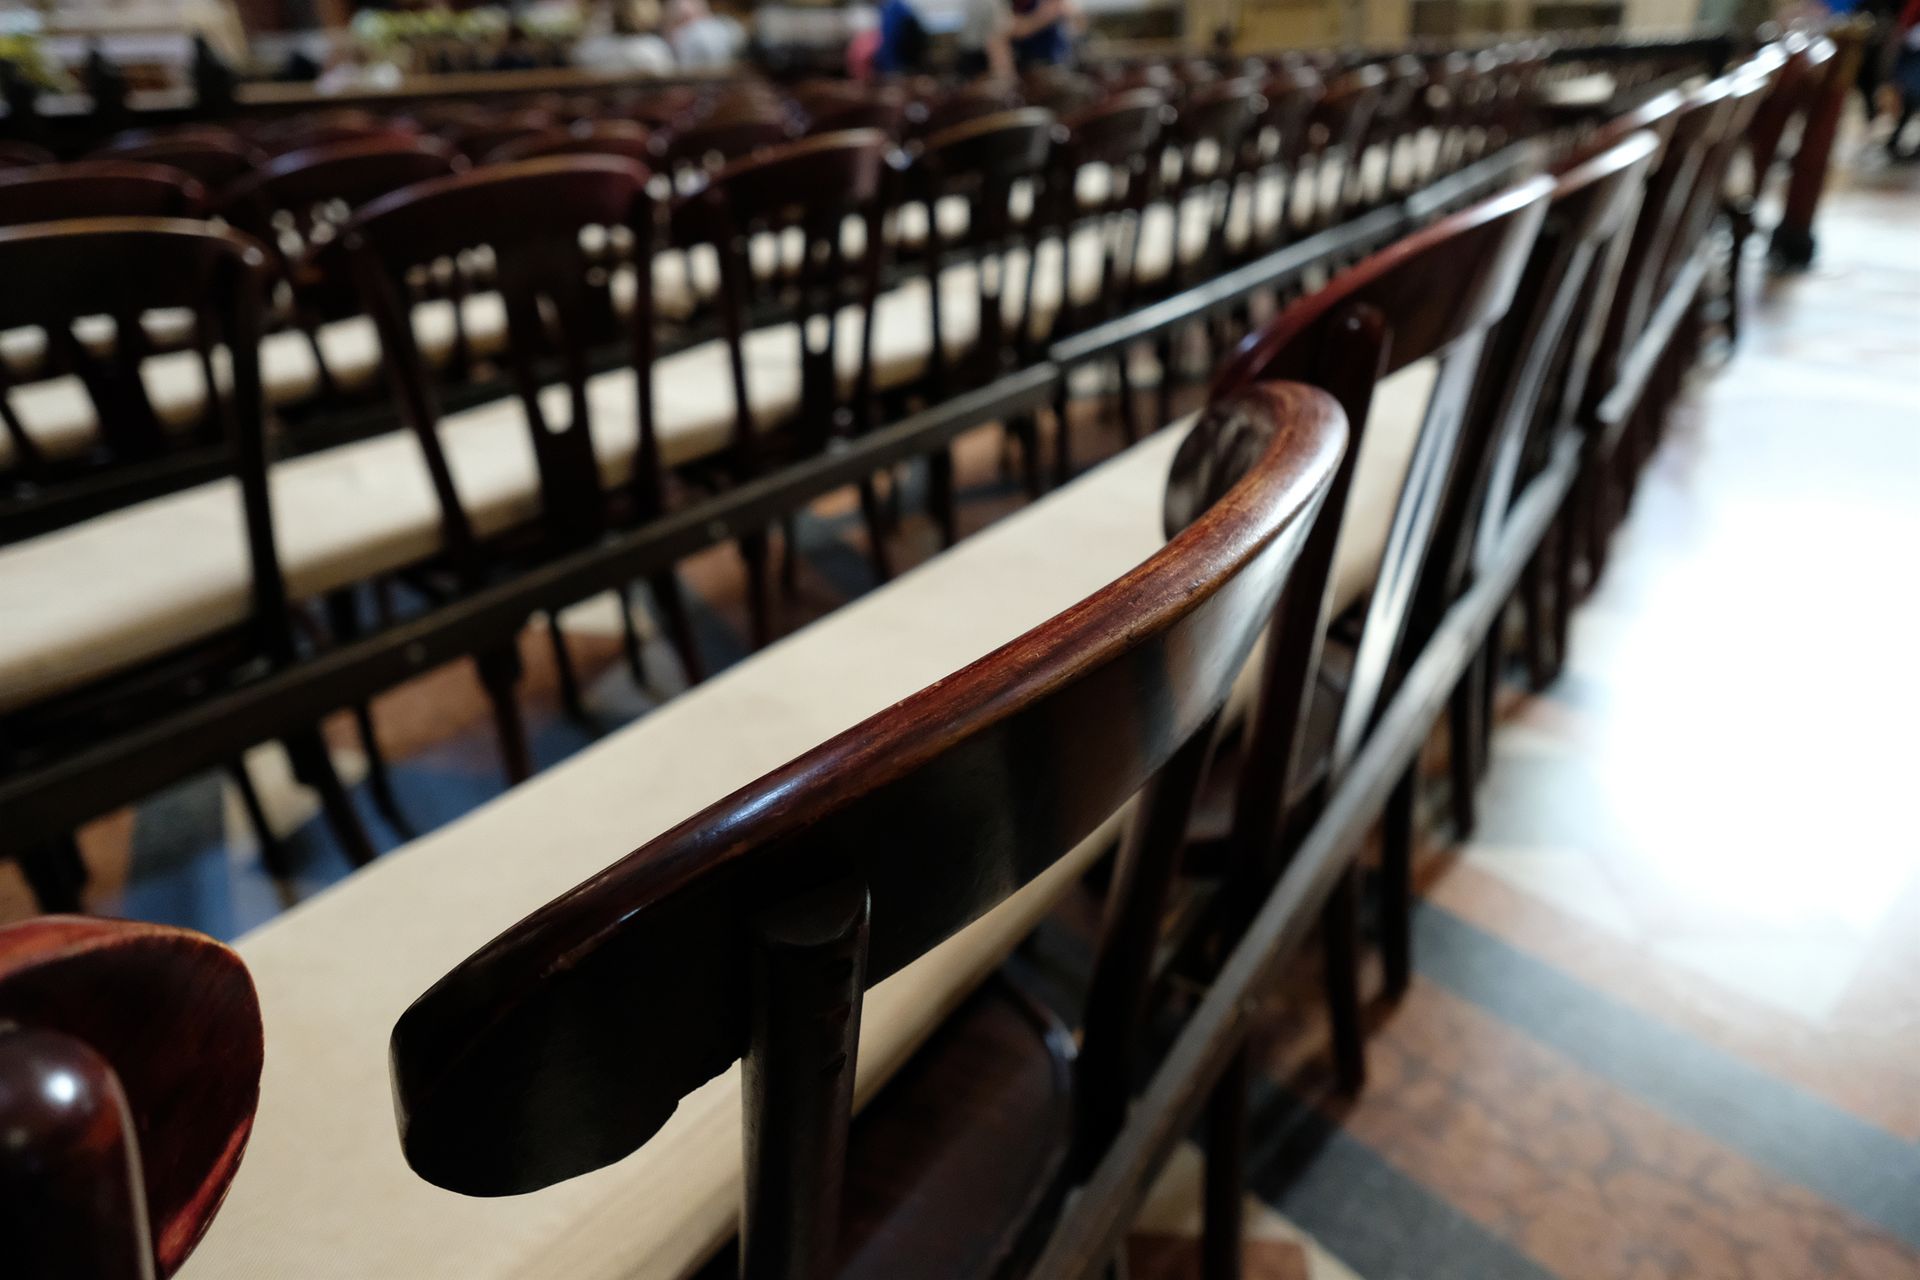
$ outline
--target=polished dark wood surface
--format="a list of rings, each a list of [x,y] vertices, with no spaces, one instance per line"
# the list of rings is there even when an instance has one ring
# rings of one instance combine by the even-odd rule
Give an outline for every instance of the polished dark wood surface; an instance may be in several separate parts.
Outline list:
[[[1255,392],[1283,424],[1257,468],[1157,557],[1048,624],[696,815],[497,939],[425,994],[395,1026],[394,1083],[409,1162],[428,1180],[472,1194],[512,1194],[586,1172],[639,1147],[672,1112],[679,1098],[739,1058],[748,1040],[747,942],[754,918],[774,904],[847,876],[863,884],[873,903],[865,982],[879,982],[1038,874],[1112,812],[1210,717],[1271,608],[1342,444],[1338,416],[1319,394],[1277,386]]]
[[[136,161],[101,160],[0,170],[0,227],[78,218],[129,217],[192,218],[202,213],[208,195],[199,182],[172,166]]]
[[[40,1097],[5,1090],[6,1130],[29,1138],[0,1144],[0,1222],[4,1222],[10,1266],[25,1266],[19,1275],[108,1280],[174,1273],[204,1233],[232,1182],[251,1130],[263,1054],[260,1014],[251,980],[235,954],[209,938],[183,930],[128,922],[53,916],[0,929],[0,1079],[11,1085],[41,1086]]]

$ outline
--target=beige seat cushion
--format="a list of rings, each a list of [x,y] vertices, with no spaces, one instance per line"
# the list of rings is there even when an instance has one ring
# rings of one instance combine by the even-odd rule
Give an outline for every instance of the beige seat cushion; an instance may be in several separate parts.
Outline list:
[[[8,397],[25,431],[47,457],[64,459],[85,451],[99,435],[94,405],[78,377],[63,376],[21,384]],[[146,359],[140,370],[152,404],[164,427],[182,431],[203,419],[207,384],[196,352],[176,351]],[[264,395],[271,406],[286,407],[313,397],[322,385],[310,341],[300,331],[284,330],[269,334],[261,343],[261,376]],[[379,370],[380,344],[371,318],[353,317],[321,326],[317,336],[329,370],[342,390],[359,390],[370,384]],[[470,348],[478,355],[494,354],[504,347],[506,327],[505,305],[497,293],[485,292],[465,299],[462,306]],[[449,362],[456,347],[453,303],[440,299],[415,308],[416,339],[424,359],[437,368]],[[224,352],[216,353],[215,374],[224,389],[231,374]],[[0,468],[11,462],[12,443],[0,436]]]
[[[246,618],[250,576],[237,484],[226,479],[173,494],[0,550],[0,598],[8,602],[7,625],[0,629],[0,711],[61,692],[211,635]],[[397,432],[275,464],[270,475],[278,551],[292,596],[302,599],[417,562],[441,546],[440,512],[420,448],[410,432]],[[507,398],[447,417],[441,435],[462,504],[483,537],[532,518],[539,510],[538,474],[519,401]],[[735,427],[735,407],[725,348],[714,341],[665,358],[656,367],[656,428],[665,464],[681,465],[725,448]],[[630,368],[597,375],[588,383],[596,452],[607,484],[628,476],[637,442],[637,393]],[[799,376],[781,332],[756,331],[748,346],[750,400],[762,428],[782,422],[799,407]],[[553,422],[568,421],[564,388],[549,387],[542,407]]]
[[[260,992],[267,1046],[258,1120],[232,1191],[206,1238],[179,1274],[185,1280],[338,1278],[628,1280],[686,1275],[732,1232],[739,1199],[740,1091],[733,1071],[695,1092],[646,1148],[612,1167],[526,1197],[480,1200],[437,1190],[405,1168],[395,1134],[386,1063],[387,1034],[401,1011],[434,980],[505,926],[704,805],[1010,639],[1112,580],[1158,548],[1163,479],[1179,433],[1168,432],[705,684],[467,817],[390,855],[239,943]],[[858,1095],[863,1102],[1071,884],[1098,847],[1090,840],[1018,895],[870,993],[862,1021]]]

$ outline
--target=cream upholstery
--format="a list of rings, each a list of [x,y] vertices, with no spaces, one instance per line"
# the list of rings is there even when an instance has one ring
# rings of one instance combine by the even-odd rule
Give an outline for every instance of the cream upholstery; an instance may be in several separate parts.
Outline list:
[[[157,499],[0,550],[0,598],[8,602],[7,625],[0,630],[0,710],[69,689],[208,636],[246,618],[250,577],[237,484],[227,479]],[[440,512],[418,443],[410,432],[397,432],[275,464],[270,474],[278,551],[294,598],[307,597],[418,561],[441,546]],[[499,532],[538,513],[538,474],[519,401],[509,398],[447,417],[441,434],[462,503],[481,535]],[[665,464],[680,465],[724,448],[734,428],[735,412],[726,350],[714,341],[665,358],[656,367],[656,428]],[[589,386],[595,448],[609,484],[626,478],[637,441],[634,374],[623,368],[594,377]],[[759,424],[772,425],[796,411],[800,376],[779,331],[759,331],[748,342],[749,394]],[[546,409],[554,422],[568,421],[563,388],[549,387]]]
[[[400,1159],[386,1069],[387,1034],[402,1009],[440,975],[508,924],[695,810],[999,645],[1108,582],[1158,548],[1163,477],[1180,433],[1169,431],[720,676],[469,816],[405,847],[239,943],[262,997],[267,1049],[258,1122],[229,1198],[181,1280],[302,1280],[306,1277],[604,1280],[684,1276],[733,1230],[739,1193],[739,1082],[731,1072],[687,1097],[663,1131],[631,1159],[528,1197],[478,1200],[443,1192],[416,1178]],[[1008,902],[871,992],[863,1017],[858,1094],[863,1101],[1032,926],[1097,851],[1090,841]]]

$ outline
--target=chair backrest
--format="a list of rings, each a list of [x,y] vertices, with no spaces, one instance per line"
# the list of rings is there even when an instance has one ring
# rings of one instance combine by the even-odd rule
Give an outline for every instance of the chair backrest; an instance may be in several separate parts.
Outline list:
[[[1640,200],[1641,186],[1659,150],[1658,136],[1643,130],[1556,177],[1546,215],[1508,313],[1486,343],[1454,465],[1449,474],[1424,569],[1420,573],[1402,659],[1409,658],[1496,551],[1513,500],[1525,478],[1541,466],[1556,434],[1569,422],[1564,407],[1585,371],[1575,367],[1577,354],[1592,347],[1588,336],[1605,318],[1615,246],[1625,240]]]
[[[42,164],[51,164],[56,160],[53,153],[35,144],[12,140],[0,140],[0,168],[27,167]]]
[[[1712,222],[1725,206],[1728,176],[1733,160],[1746,142],[1754,115],[1766,98],[1781,64],[1776,51],[1767,51],[1723,76],[1727,91],[1715,123],[1716,133],[1709,141],[1667,252],[1660,278],[1663,286],[1675,276],[1686,257],[1695,251]]]
[[[206,198],[201,183],[182,171],[158,164],[126,161],[96,160],[0,171],[0,226],[15,226],[73,218],[116,217],[192,217],[201,214]]]
[[[433,376],[417,345],[412,312],[436,265],[488,250],[492,264],[490,282],[503,301],[507,326],[502,356],[524,414],[539,471],[544,529],[560,546],[597,536],[605,527],[608,505],[594,448],[587,390],[590,352],[618,329],[603,256],[582,242],[589,229],[627,229],[645,280],[652,246],[653,205],[645,192],[649,174],[633,161],[608,156],[541,157],[415,184],[364,207],[347,222],[339,238],[381,340],[382,351],[403,419],[420,440],[441,509],[446,546],[460,572],[475,584],[485,571],[488,556],[453,483],[439,432],[440,414]],[[653,342],[650,294],[642,288],[627,319],[639,396],[634,488],[651,505],[657,505],[658,479],[649,381]],[[540,394],[554,385],[565,390],[567,421],[551,420],[552,398]]]
[[[1684,97],[1671,111],[1671,123],[1662,152],[1647,180],[1635,227],[1626,247],[1621,272],[1596,352],[1586,392],[1591,403],[1604,396],[1623,358],[1650,319],[1666,280],[1665,267],[1678,240],[1700,177],[1730,109],[1731,82],[1721,78]],[[1617,131],[1611,125],[1597,136],[1604,141]]]
[[[269,245],[294,288],[296,307],[303,322],[334,318],[357,311],[357,292],[344,270],[326,268],[338,259],[323,250],[337,239],[340,226],[358,208],[411,184],[454,173],[466,164],[448,145],[430,137],[389,137],[352,140],[283,154],[230,186],[218,196],[217,210],[226,220]]]
[[[651,167],[656,153],[652,143],[652,133],[642,124],[625,120],[607,120],[564,128],[557,127],[526,135],[505,143],[487,155],[485,163],[499,163],[544,156],[577,154],[621,156]]]
[[[883,222],[891,192],[890,142],[876,130],[856,130],[794,142],[725,167],[677,199],[670,214],[675,244],[711,250],[718,258],[718,290],[703,302],[716,312],[729,348],[736,412],[733,451],[736,466],[750,474],[759,469],[759,432],[753,418],[744,338],[756,321],[791,324],[801,376],[801,402],[794,435],[804,450],[823,449],[830,438],[861,432],[873,425],[872,325],[874,303],[887,254]],[[768,271],[756,266],[756,246],[773,246],[777,260]],[[858,252],[848,251],[848,225],[856,222],[865,227]],[[851,337],[854,376],[843,381],[841,354]]]
[[[1747,136],[1753,174],[1752,195],[1758,200],[1779,153],[1779,147],[1791,122],[1804,114],[1813,92],[1824,76],[1824,67],[1835,51],[1833,43],[1828,39],[1810,40],[1796,33],[1781,41],[1777,47],[1784,58],[1765,97],[1756,110]]]
[[[501,146],[516,139],[555,127],[556,121],[548,112],[536,109],[526,109],[490,116],[483,121],[452,127],[443,133],[455,149],[472,161],[477,162]]]
[[[1303,564],[1303,573],[1325,576],[1345,521],[1355,458],[1364,446],[1376,382],[1422,359],[1440,365],[1387,534],[1378,574],[1363,609],[1354,658],[1334,737],[1330,777],[1341,775],[1392,689],[1392,666],[1408,621],[1414,588],[1433,536],[1444,483],[1457,455],[1487,334],[1507,313],[1546,210],[1553,181],[1542,176],[1462,211],[1370,257],[1287,307],[1247,339],[1214,376],[1215,395],[1274,378],[1307,381],[1327,389],[1343,405],[1353,440]],[[1301,723],[1305,688],[1266,688],[1259,718],[1288,729]],[[1303,635],[1275,638],[1292,652],[1317,654],[1328,618],[1312,615],[1298,619]],[[1292,767],[1290,741],[1279,770],[1273,794],[1282,794]],[[1378,519],[1382,513],[1362,511],[1357,518]]]
[[[681,183],[702,172],[712,172],[730,164],[790,143],[794,137],[792,122],[778,109],[768,106],[720,113],[655,136],[659,167]]]
[[[1034,286],[1038,270],[1043,219],[1017,216],[1016,200],[1030,192],[1029,206],[1044,205],[1049,196],[1045,186],[1061,131],[1052,114],[1036,107],[978,117],[928,137],[907,175],[906,198],[921,205],[928,229],[925,252],[929,280],[938,282],[952,257],[974,264],[978,326],[964,363],[955,367],[946,348],[941,287],[929,289],[933,325],[931,394],[949,395],[990,381],[1012,368],[1024,367],[1036,358],[1041,337],[1033,327]],[[951,237],[939,214],[944,201],[965,200],[967,211],[966,227]]]
[[[254,144],[269,154],[277,156],[342,143],[380,139],[392,140],[418,135],[418,126],[410,121],[387,119],[359,109],[342,109],[273,121],[253,131],[250,136]]]
[[[1054,172],[1049,181],[1052,208],[1042,213],[1064,241],[1069,233],[1091,227],[1098,240],[1101,263],[1101,282],[1097,297],[1089,302],[1074,298],[1072,254],[1059,253],[1061,312],[1054,322],[1056,335],[1108,319],[1132,303],[1142,218],[1159,185],[1162,138],[1173,113],[1161,94],[1151,89],[1133,89],[1108,99],[1104,104],[1066,120],[1067,140],[1055,150]],[[1099,179],[1090,186],[1083,180],[1088,173]]]
[[[1367,66],[1348,71],[1330,81],[1309,114],[1309,148],[1317,157],[1313,226],[1323,226],[1338,219],[1354,200],[1361,171],[1363,150],[1386,85],[1386,72],[1378,66]],[[1339,164],[1330,204],[1326,200],[1320,166],[1331,163]]]
[[[209,938],[180,929],[116,920],[51,916],[0,928],[0,1132],[0,1233],[7,1241],[8,1265],[22,1275],[171,1276],[189,1255],[218,1210],[247,1144],[257,1100],[263,1053],[261,1016],[251,980],[237,955]]]
[[[824,1141],[768,1132],[750,1113],[748,1174],[746,1248],[755,1248],[757,1195],[787,1184],[787,1205],[833,1205],[840,1173],[832,1132],[845,1133],[861,995],[1043,873],[1144,787],[1160,846],[1145,851],[1172,867],[1208,726],[1281,594],[1341,450],[1338,408],[1316,391],[1282,385],[1258,387],[1210,411],[1186,457],[1198,518],[1141,566],[1026,634],[707,808],[505,932],[424,993],[395,1025],[391,1057],[404,1153],[424,1179],[471,1195],[527,1192],[617,1161],[649,1140],[684,1096],[747,1054],[751,1095],[795,1098]],[[753,959],[771,932],[786,932],[788,962],[761,976]],[[757,1031],[771,1018],[797,1032],[791,1050]],[[811,947],[790,926],[815,903]],[[785,1274],[818,1274],[792,1258]]]
[[[93,153],[92,158],[137,161],[170,166],[192,175],[210,192],[217,192],[267,160],[260,150],[226,130],[198,127],[173,131],[135,131],[117,136]]]
[[[56,365],[76,375],[91,401],[100,434],[92,450],[76,463],[43,457],[14,406],[5,368],[0,363],[0,415],[14,452],[7,476],[34,485],[44,497],[66,481],[96,483],[110,472],[149,461],[182,444],[219,447],[239,481],[252,570],[253,618],[261,647],[277,662],[294,656],[284,586],[275,549],[266,478],[264,407],[258,357],[268,257],[263,247],[239,231],[206,223],[160,218],[100,218],[0,230],[0,330],[29,326],[43,327]],[[181,433],[164,424],[141,373],[150,345],[140,319],[149,311],[183,309],[195,317],[190,341],[209,402],[195,429]],[[77,321],[110,321],[110,342],[83,342],[74,332]],[[216,378],[213,354],[218,346],[230,365],[230,376]]]

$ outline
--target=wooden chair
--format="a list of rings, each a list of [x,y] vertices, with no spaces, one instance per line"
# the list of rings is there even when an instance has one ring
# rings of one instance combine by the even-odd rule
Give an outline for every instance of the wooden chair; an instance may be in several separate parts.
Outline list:
[[[458,172],[466,164],[448,145],[433,138],[408,135],[356,139],[283,154],[226,189],[218,198],[218,212],[231,224],[258,238],[274,255],[289,289],[285,321],[305,334],[318,377],[320,405],[337,405],[352,392],[365,392],[378,385],[375,368],[338,369],[321,336],[322,326],[362,315],[358,293],[335,247],[342,223],[358,208],[409,185]],[[453,311],[455,349],[461,352],[469,347],[461,308]]]
[[[296,116],[270,122],[252,131],[250,140],[269,155],[277,156],[345,143],[381,140],[395,141],[419,135],[419,127],[412,121],[390,119],[357,109],[341,110]]]
[[[1330,81],[1309,114],[1309,152],[1315,159],[1309,193],[1307,231],[1318,231],[1342,219],[1358,199],[1363,148],[1384,91],[1387,73],[1375,65],[1349,71]]]
[[[53,153],[35,144],[11,140],[0,140],[0,168],[30,167],[36,165],[53,163],[56,158]]]
[[[414,185],[370,204],[350,219],[338,237],[361,290],[362,305],[375,321],[401,419],[420,442],[440,509],[442,550],[438,559],[453,592],[470,592],[533,561],[586,545],[620,521],[652,519],[663,511],[664,493],[652,418],[652,318],[649,294],[641,290],[625,327],[638,395],[629,429],[637,433],[629,479],[609,489],[596,449],[587,352],[612,340],[620,331],[600,257],[582,245],[583,230],[620,228],[632,237],[638,261],[649,260],[655,208],[646,194],[647,172],[632,161],[610,156],[561,156],[505,164]],[[508,322],[501,362],[508,370],[538,471],[539,514],[530,524],[478,528],[460,494],[443,442],[436,379],[419,346],[411,316],[428,267],[483,248],[489,251]],[[515,782],[531,774],[532,763],[514,694],[520,669],[517,650],[508,647],[475,654],[479,675],[493,708],[508,777]],[[677,584],[669,573],[651,583],[690,676],[697,678],[699,666]],[[566,680],[572,672],[563,636],[550,614],[549,633]]]
[[[237,231],[170,218],[83,219],[0,231],[0,276],[10,283],[0,303],[0,330],[28,324],[45,327],[94,403],[101,431],[82,472],[67,483],[93,483],[114,469],[144,465],[188,446],[219,461],[235,479],[250,567],[250,610],[244,624],[208,636],[173,600],[140,603],[155,616],[136,626],[103,617],[96,642],[86,651],[41,655],[32,692],[17,691],[0,717],[0,769],[30,768],[205,695],[291,663],[299,650],[276,550],[268,492],[258,350],[268,258],[263,247]],[[167,426],[150,399],[140,371],[146,347],[139,317],[172,308],[194,315],[193,348],[208,390],[209,409],[189,432]],[[350,860],[368,862],[373,853],[316,729],[283,738],[298,777],[318,792],[331,826]],[[17,850],[44,907],[75,909],[84,879],[70,838],[52,849]],[[0,388],[0,405],[11,445],[29,477],[37,473],[36,445],[15,414],[17,392]],[[16,602],[15,635],[35,635],[38,615],[70,607],[51,583],[41,596]],[[95,350],[70,337],[77,321],[97,317],[112,321],[112,339]],[[262,855],[277,876],[288,872],[277,844],[262,825]],[[212,355],[217,344],[230,360],[230,377],[215,378]],[[235,762],[234,775],[254,811],[245,771]],[[36,549],[28,543],[5,554],[32,557]],[[140,554],[168,555],[165,547],[139,547]]]
[[[1055,152],[1054,172],[1048,183],[1052,208],[1041,211],[1058,240],[1057,309],[1049,334],[1054,340],[1119,315],[1137,300],[1144,217],[1158,186],[1162,134],[1173,113],[1161,95],[1147,88],[1118,94],[1099,107],[1066,121],[1067,139]],[[1125,353],[1116,358],[1122,426],[1130,443],[1140,438],[1141,426]],[[1056,397],[1056,481],[1065,481],[1072,469],[1066,410],[1067,389],[1063,382]],[[1099,265],[1092,278],[1077,259],[1087,249]],[[1168,243],[1169,263],[1178,259],[1178,242]]]
[[[908,171],[903,204],[917,205],[929,230],[922,244],[928,282],[931,361],[926,379],[927,397],[936,401],[976,388],[1041,358],[1042,334],[1038,331],[1034,300],[1043,219],[1018,217],[1017,196],[1024,191],[1043,204],[1059,127],[1052,114],[1034,107],[978,117],[930,136]],[[931,506],[948,545],[957,537],[951,451],[945,445],[931,456]],[[951,263],[967,264],[971,329],[964,346],[953,350],[944,284]],[[1029,492],[1037,492],[1041,483],[1038,431],[1031,416],[1023,416],[1008,425],[1021,442]],[[955,198],[966,202],[965,228],[953,235],[942,225],[941,208]]]
[[[1574,360],[1592,345],[1586,336],[1605,318],[1614,248],[1631,228],[1642,185],[1661,144],[1654,133],[1642,131],[1564,172],[1555,181],[1542,230],[1534,243],[1510,310],[1485,344],[1453,466],[1445,478],[1434,531],[1419,569],[1405,632],[1392,666],[1409,668],[1454,605],[1499,552],[1511,506],[1529,477],[1543,468],[1562,431],[1571,427],[1562,400]],[[1418,766],[1409,768],[1396,787],[1383,817],[1380,928],[1387,994],[1396,998],[1405,992],[1411,977],[1412,853]],[[1465,838],[1475,827],[1473,790],[1486,765],[1493,693],[1499,675],[1502,640],[1497,627],[1449,701],[1449,759],[1455,832]],[[1549,624],[1545,571],[1537,560],[1525,578],[1530,667],[1543,685],[1550,667],[1543,649]]]
[[[205,192],[198,181],[176,169],[158,164],[101,160],[45,165],[0,172],[0,226],[16,226],[78,218],[130,216],[188,218],[198,216],[205,206]]]
[[[579,154],[620,156],[650,166],[655,158],[651,131],[636,122],[621,120],[606,120],[564,128],[554,128],[526,135],[502,144],[486,157],[485,163],[499,163],[545,156]]]
[[[1744,290],[1738,285],[1744,271],[1746,248],[1755,230],[1756,209],[1779,158],[1780,147],[1789,126],[1796,119],[1804,118],[1814,93],[1824,79],[1827,64],[1837,50],[1831,41],[1789,37],[1776,47],[1782,58],[1770,88],[1755,110],[1745,141],[1747,156],[1747,185],[1744,191],[1728,191],[1726,210],[1733,239],[1733,253],[1729,271],[1735,286],[1730,290],[1728,324],[1730,340],[1738,343],[1745,311]]]
[[[1312,379],[1343,404],[1353,440],[1304,557],[1301,572],[1328,583],[1318,608],[1283,619],[1268,642],[1287,681],[1262,678],[1238,750],[1216,763],[1231,786],[1234,815],[1226,836],[1223,902],[1256,903],[1284,865],[1289,846],[1277,819],[1282,808],[1304,823],[1340,780],[1401,675],[1414,593],[1435,536],[1445,484],[1460,455],[1469,400],[1490,332],[1506,313],[1546,210],[1551,181],[1541,177],[1454,215],[1370,258],[1287,307],[1247,340],[1214,377],[1216,397],[1269,378]],[[1326,969],[1336,1065],[1343,1085],[1357,1089],[1365,1072],[1356,972],[1358,871],[1350,866],[1328,907],[1325,923]],[[1386,489],[1352,504],[1354,481],[1366,462],[1369,431],[1404,433],[1413,430],[1403,477],[1389,511],[1375,508]],[[1427,402],[1373,421],[1375,383],[1421,360],[1438,364]],[[1366,546],[1376,534],[1379,552],[1336,557],[1343,541]],[[1340,645],[1328,650],[1328,627],[1338,623]]]
[[[444,131],[443,136],[468,160],[477,163],[501,146],[525,136],[544,132],[556,126],[554,118],[546,112],[534,108],[490,116],[485,121],[455,126]]]
[[[214,940],[185,930],[118,920],[48,917],[0,928],[0,1132],[0,1227],[13,1274],[147,1280],[171,1276],[192,1252],[214,1217],[240,1164],[252,1126],[263,1061],[262,1022],[254,987],[239,957]]]
[[[263,152],[229,131],[203,126],[163,132],[141,130],[119,135],[94,152],[91,158],[166,165],[183,171],[196,179],[210,192],[217,192],[267,160]]]
[[[1324,395],[1273,384],[1214,408],[1177,462],[1169,512],[1200,514],[1157,555],[1072,609],[713,805],[515,926],[436,983],[395,1024],[391,1055],[404,1153],[422,1178],[468,1195],[525,1194],[614,1162],[646,1143],[685,1096],[741,1059],[747,1147],[740,1272],[747,1277],[986,1276],[1016,1269],[1066,1190],[1112,1138],[1141,1056],[1155,932],[1210,724],[1237,669],[1275,608],[1340,452],[1339,413]],[[996,981],[970,1000],[855,1122],[851,1116],[863,993],[1045,871],[1144,787],[1110,892],[1084,1049],[1077,1055],[1059,1020]]]
[[[736,111],[717,113],[693,124],[654,136],[658,167],[683,185],[701,173],[711,173],[728,164],[789,143],[795,137],[791,121],[778,109],[757,106]]]
[[[868,431],[876,422],[872,316],[887,252],[884,230],[885,204],[892,197],[888,139],[876,130],[860,130],[806,139],[727,165],[676,199],[670,218],[673,241],[681,250],[711,252],[718,258],[718,287],[704,303],[715,315],[727,345],[736,419],[732,439],[716,481],[733,484],[760,475],[781,458],[819,453],[836,438]],[[782,326],[793,342],[777,359],[798,362],[801,378],[800,408],[789,423],[757,422],[749,341],[757,320],[760,327]],[[773,637],[767,533],[756,529],[738,540],[748,576],[748,600],[755,647]],[[858,485],[874,571],[883,580],[891,575],[877,490],[870,478]],[[756,263],[755,245],[779,245],[772,271]],[[861,224],[863,251],[848,254],[848,224]],[[787,538],[788,584],[792,583],[794,546]]]
[[[1260,93],[1267,106],[1251,132],[1241,166],[1251,177],[1251,193],[1247,202],[1247,231],[1237,257],[1248,261],[1280,247],[1292,238],[1294,202],[1298,193],[1296,183],[1308,146],[1309,121],[1324,88],[1318,73],[1304,66],[1278,70],[1261,83]]]

